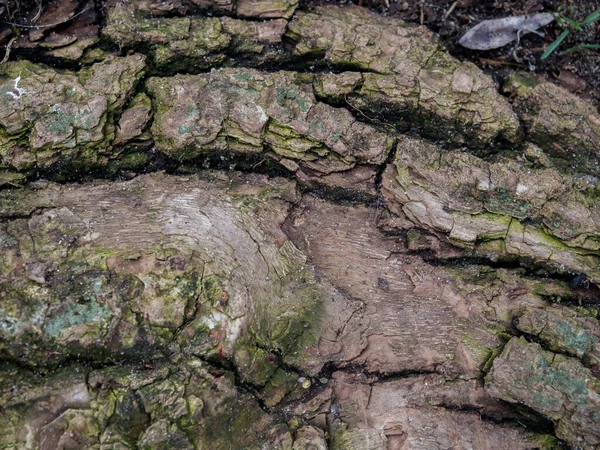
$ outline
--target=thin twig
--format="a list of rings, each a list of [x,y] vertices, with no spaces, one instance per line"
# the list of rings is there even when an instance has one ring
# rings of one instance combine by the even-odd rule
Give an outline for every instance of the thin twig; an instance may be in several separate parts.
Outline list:
[[[424,0],[420,0],[420,25],[423,25],[424,23]]]
[[[35,29],[39,29],[43,28],[52,27],[62,24],[74,19],[80,15],[87,11],[88,8],[86,8],[81,11],[73,16],[60,22],[53,23],[49,24],[39,25],[28,25],[15,23],[4,21],[3,22],[3,23],[20,28]]]
[[[16,36],[13,36],[6,46],[6,49],[5,54],[2,60],[1,62],[0,60],[0,65],[1,65],[7,62],[10,55],[11,50],[12,46],[16,39]]]
[[[42,0],[39,0],[38,5],[38,10],[36,14],[31,21],[32,23],[37,21],[41,16],[42,12],[42,7],[43,5]]]
[[[450,7],[445,13],[443,17],[445,18],[443,19],[447,19],[448,17],[453,11],[457,5],[458,4],[458,0],[455,0]]]

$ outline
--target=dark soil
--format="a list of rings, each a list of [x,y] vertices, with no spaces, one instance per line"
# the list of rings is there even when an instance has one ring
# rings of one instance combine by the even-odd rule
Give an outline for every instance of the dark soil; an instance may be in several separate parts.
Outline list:
[[[568,90],[593,101],[596,106],[600,106],[600,50],[583,50],[563,55],[564,51],[582,44],[600,44],[600,21],[587,27],[584,32],[572,32],[556,51],[543,62],[540,58],[546,49],[564,30],[555,22],[542,29],[546,36],[542,38],[531,32],[522,37],[518,46],[514,42],[496,50],[484,51],[475,51],[464,48],[458,44],[459,39],[472,27],[484,20],[542,12],[561,12],[567,17],[576,21],[582,21],[592,12],[600,7],[600,0],[482,0],[376,0],[334,1],[316,0],[303,2],[303,6],[309,8],[315,4],[346,3],[354,3],[374,9],[386,16],[397,17],[412,23],[421,23],[437,34],[450,53],[458,59],[471,61],[498,80],[502,80],[516,70],[524,70],[544,75]]]

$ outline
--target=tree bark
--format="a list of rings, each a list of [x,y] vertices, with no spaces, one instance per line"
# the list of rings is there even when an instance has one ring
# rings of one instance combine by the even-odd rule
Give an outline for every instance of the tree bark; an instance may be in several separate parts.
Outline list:
[[[506,81],[503,92],[482,70],[448,56],[430,31],[354,7],[299,10],[295,1],[136,1],[107,3],[101,46],[91,39],[44,51],[64,68],[23,60],[0,65],[0,353],[0,448],[195,449],[477,449],[600,448],[600,290],[600,205],[598,198],[600,116],[594,106],[545,80],[517,73]],[[83,64],[80,71],[66,69],[73,58]],[[118,46],[124,57],[106,52]]]

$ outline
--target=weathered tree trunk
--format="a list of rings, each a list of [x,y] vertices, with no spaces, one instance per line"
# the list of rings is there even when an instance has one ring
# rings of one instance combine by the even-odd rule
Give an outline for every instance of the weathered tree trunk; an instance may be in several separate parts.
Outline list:
[[[84,64],[80,71],[63,70],[24,60],[0,66],[0,246],[0,449],[426,449],[475,448],[479,449],[600,448],[600,327],[598,321],[600,270],[600,116],[593,106],[546,81],[524,74],[513,75],[504,86],[507,97],[476,66],[450,58],[429,31],[351,7],[299,11],[295,1],[138,1],[108,3],[101,44],[84,39],[45,54],[64,64],[71,58]],[[127,56],[107,54],[118,45]]]

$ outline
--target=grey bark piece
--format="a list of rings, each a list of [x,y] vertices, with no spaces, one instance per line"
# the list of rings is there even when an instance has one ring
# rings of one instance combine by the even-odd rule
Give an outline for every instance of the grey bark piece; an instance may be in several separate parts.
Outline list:
[[[59,160],[70,160],[80,165],[105,165],[112,151],[110,146],[115,134],[115,116],[135,87],[145,71],[145,58],[139,54],[123,58],[108,57],[103,63],[98,63],[77,73],[61,72],[25,61],[7,63],[0,68],[0,103],[2,107],[0,114],[0,167],[15,169],[43,168]]]
[[[316,450],[327,450],[328,446],[323,431],[312,426],[307,426],[296,431],[296,439],[293,445],[293,450],[302,450],[310,448]]]
[[[286,182],[255,184],[244,194],[245,186],[219,194],[215,187],[227,188],[227,181],[197,181],[150,176],[122,185],[101,184],[73,190],[54,185],[21,195],[2,194],[2,214],[11,214],[11,204],[19,208],[49,207],[45,211],[2,227],[2,240],[10,243],[2,259],[3,324],[1,348],[18,359],[36,361],[40,364],[55,364],[82,351],[97,360],[135,353],[153,358],[160,349],[178,343],[191,351],[207,355],[214,352],[233,356],[247,330],[256,327],[255,340],[246,343],[251,351],[258,339],[268,348],[280,347],[290,362],[303,359],[302,352],[292,347],[312,344],[319,334],[319,321],[313,316],[322,303],[318,289],[305,273],[305,257],[287,240],[279,229],[289,206],[285,201],[275,201],[260,214],[265,225],[252,218],[252,208],[262,209],[261,202],[252,198],[261,188],[269,199],[273,194],[294,199],[294,185]],[[20,277],[19,260],[28,261],[29,279]],[[45,358],[43,352],[50,348],[57,348],[54,358]],[[291,337],[287,344],[275,344],[286,336]],[[311,328],[304,329],[304,322],[312,323]],[[32,196],[33,204],[25,200],[28,195]],[[27,345],[33,338],[37,346]]]
[[[448,139],[448,132],[459,132],[470,137],[469,145],[487,145],[500,137],[514,142],[519,139],[519,123],[507,100],[496,93],[497,89],[492,80],[472,64],[458,62],[441,49],[432,34],[423,27],[415,27],[398,20],[388,19],[359,8],[337,8],[329,6],[309,13],[298,12],[289,24],[286,36],[295,42],[294,55],[305,58],[314,57],[336,66],[362,71],[362,83],[347,95],[347,100],[357,109],[367,113],[382,112],[394,117],[400,116],[400,123],[413,121],[411,114],[417,114],[423,132],[440,139]]]
[[[593,105],[562,88],[542,79],[526,73],[515,73],[506,82],[503,88],[513,96],[513,104],[525,124],[528,137],[547,152],[559,166],[570,172],[585,172],[598,176],[600,172],[600,115]]]
[[[467,153],[444,151],[432,144],[412,138],[400,138],[395,163],[388,166],[383,177],[383,195],[387,199],[390,209],[398,214],[406,214],[415,224],[428,229],[446,233],[455,245],[472,248],[476,252],[501,255],[505,254],[531,258],[536,261],[549,264],[560,270],[566,270],[576,273],[587,273],[594,282],[600,281],[598,269],[598,240],[600,229],[600,208],[595,198],[588,196],[586,187],[580,185],[579,177],[562,174],[553,168],[535,168],[523,161],[503,158],[492,164]],[[527,224],[527,220],[542,222],[542,226]]]
[[[241,377],[259,386],[268,384],[278,368],[269,358],[270,351],[277,351],[282,361],[316,375],[326,361],[349,360],[359,352],[360,339],[344,341],[360,332],[361,325],[345,328],[360,307],[359,303],[345,298],[326,282],[318,283],[307,264],[306,257],[280,230],[296,197],[295,183],[255,176],[217,174],[200,180],[150,175],[125,183],[100,183],[77,188],[52,184],[18,192],[3,192],[0,198],[0,216],[28,216],[0,226],[0,239],[4,248],[0,266],[1,351],[24,364],[53,367],[84,352],[90,361],[159,357],[163,351],[206,357],[227,357],[235,361]]]
[[[152,116],[151,103],[150,99],[144,92],[136,95],[128,105],[126,110],[122,114],[119,120],[114,142],[114,145],[123,145],[134,140],[141,141],[151,139],[151,135],[147,129]]]
[[[237,0],[236,3],[237,8],[236,12],[238,16],[245,17],[262,18],[260,19],[284,18],[289,19],[293,14],[298,4],[298,0]]]
[[[501,354],[494,362],[492,369],[486,378],[486,391],[493,396],[511,402],[524,404],[555,421],[557,436],[567,441],[570,445],[584,449],[595,449],[600,443],[600,431],[598,427],[600,420],[600,385],[597,378],[593,377],[589,370],[575,359],[545,351],[538,344],[529,343],[522,338],[513,338],[506,346]]]

